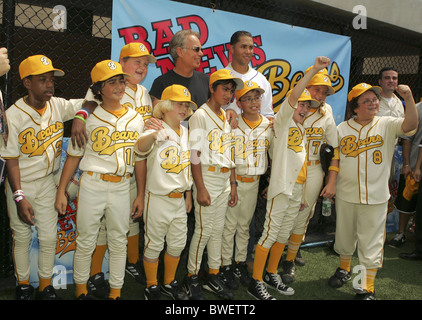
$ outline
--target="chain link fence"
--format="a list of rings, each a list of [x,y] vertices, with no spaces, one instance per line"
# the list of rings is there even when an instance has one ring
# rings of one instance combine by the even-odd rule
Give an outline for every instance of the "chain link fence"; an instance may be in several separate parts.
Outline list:
[[[79,98],[84,96],[90,83],[90,71],[97,61],[110,58],[111,46],[112,0],[66,0],[28,1],[6,0],[0,2],[0,46],[7,46],[12,69],[7,75],[0,78],[0,84],[6,108],[25,93],[18,74],[19,63],[29,55],[44,54],[51,58],[55,66],[67,72],[64,78],[57,79],[56,95],[66,98]],[[328,10],[324,6],[308,0],[229,0],[210,1],[200,0],[180,0],[179,2],[243,14],[288,24],[351,37],[352,49],[351,71],[349,82],[350,88],[361,81],[376,85],[379,70],[386,66],[395,67],[399,72],[399,80],[412,88],[416,101],[420,100],[422,93],[422,35],[414,32],[369,19],[366,29],[355,30],[352,26],[354,15],[334,8]],[[10,233],[4,194],[4,183],[0,187],[0,277],[11,272],[10,248]],[[265,199],[259,199],[256,220],[256,232],[258,237],[265,211]],[[333,223],[324,222],[323,229],[333,229]],[[321,221],[315,220],[313,230],[321,228]],[[65,123],[65,136],[69,136],[70,123]],[[284,39],[281,34],[278,42]]]

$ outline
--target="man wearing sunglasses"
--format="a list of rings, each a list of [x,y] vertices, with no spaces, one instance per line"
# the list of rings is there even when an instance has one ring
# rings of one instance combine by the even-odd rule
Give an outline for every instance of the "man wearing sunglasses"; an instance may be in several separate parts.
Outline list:
[[[206,102],[208,98],[209,88],[209,76],[196,70],[200,65],[203,54],[198,32],[189,29],[179,31],[173,35],[169,45],[169,52],[175,64],[174,68],[156,78],[153,83],[150,92],[151,97],[154,105],[158,102],[164,89],[170,85],[177,84],[184,86],[188,89],[192,96],[192,101],[199,106]]]

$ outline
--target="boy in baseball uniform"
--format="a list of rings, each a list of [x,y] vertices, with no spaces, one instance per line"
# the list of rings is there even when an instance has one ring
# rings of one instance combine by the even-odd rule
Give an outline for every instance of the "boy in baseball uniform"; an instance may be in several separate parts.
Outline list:
[[[303,125],[305,129],[307,141],[306,147],[307,153],[307,175],[305,196],[308,206],[299,212],[295,226],[289,239],[286,258],[282,263],[283,272],[281,276],[284,283],[288,284],[293,282],[295,278],[295,259],[306,232],[308,224],[314,213],[314,208],[319,196],[330,199],[334,198],[336,187],[336,181],[338,169],[338,149],[337,128],[332,111],[331,106],[326,103],[327,96],[334,94],[334,90],[331,85],[331,82],[326,67],[312,77],[307,86],[307,89],[311,95],[311,97],[319,102],[318,108],[312,108],[306,117]],[[328,176],[325,176],[320,160],[320,156],[321,146],[326,142],[334,148],[334,156],[330,163]],[[325,180],[325,185],[323,188],[324,178]],[[309,71],[310,67],[305,72]]]
[[[261,102],[264,91],[257,83],[247,80],[242,89],[236,91],[236,101],[241,112],[237,127],[234,131],[235,144],[234,149],[234,157],[238,199],[237,205],[228,208],[224,227],[222,246],[222,271],[229,289],[237,290],[238,286],[234,276],[238,277],[241,283],[247,287],[251,279],[246,264],[249,235],[249,228],[256,207],[260,175],[265,173],[268,167],[267,154],[268,150],[272,144],[273,134],[270,121],[264,116],[260,114]],[[233,258],[234,243],[236,247]]]
[[[334,250],[340,255],[340,266],[329,280],[329,286],[336,288],[341,287],[345,282],[351,279],[351,259],[357,246],[358,250],[359,265],[363,266],[361,284],[360,288],[354,288],[357,292],[355,299],[370,300],[375,300],[375,293],[374,284],[377,270],[382,267],[383,255],[383,248],[385,240],[386,214],[388,202],[390,195],[388,185],[391,163],[397,137],[406,134],[413,134],[418,124],[418,117],[417,112],[410,88],[405,85],[399,85],[395,90],[404,98],[406,105],[405,118],[398,118],[387,116],[378,117],[380,87],[374,87],[365,83],[361,83],[352,88],[348,95],[348,107],[354,116],[338,125],[339,152],[340,156],[336,198],[336,229]]]
[[[179,85],[173,85],[166,88],[162,93],[161,100],[155,105],[153,114],[155,118],[163,121],[163,130],[146,130],[135,144],[135,151],[142,156],[146,156],[147,166],[147,171],[145,193],[145,208],[143,216],[145,229],[145,245],[143,257],[143,261],[146,277],[145,300],[160,300],[160,291],[175,300],[188,300],[187,294],[180,288],[175,276],[180,259],[180,255],[186,244],[187,232],[187,213],[192,209],[192,197],[191,193],[192,181],[190,166],[190,157],[188,129],[180,124],[196,109],[196,104],[191,101],[191,95],[186,87]],[[164,274],[162,286],[158,285],[157,273],[160,255],[166,243],[166,248],[164,256]]]
[[[9,107],[6,112],[8,123],[9,133],[8,142],[2,146],[0,153],[6,161],[7,179],[6,186],[7,204],[11,227],[13,234],[13,257],[17,282],[16,299],[21,300],[33,299],[34,288],[30,284],[30,267],[29,250],[32,237],[32,226],[37,229],[39,245],[38,264],[39,286],[36,298],[43,299],[59,299],[51,285],[56,251],[57,229],[57,213],[54,207],[56,185],[54,179],[54,174],[59,168],[65,121],[72,119],[76,111],[82,107],[82,100],[70,100],[54,97],[54,78],[64,76],[63,70],[54,68],[51,60],[43,55],[34,55],[23,60],[19,66],[19,73],[28,94]]]
[[[194,182],[193,191],[195,214],[195,227],[193,236],[190,244],[187,268],[188,272],[184,282],[184,288],[190,299],[203,299],[198,276],[205,247],[207,246],[209,275],[203,287],[224,299],[233,299],[233,294],[222,281],[222,277],[219,271],[221,264],[221,244],[227,206],[236,206],[237,198],[235,174],[235,166],[232,156],[232,150],[234,142],[234,137],[221,106],[226,105],[234,94],[236,89],[241,89],[244,85],[242,80],[233,76],[229,70],[222,69],[213,73],[210,77],[210,98],[189,119],[191,155],[191,165]]]
[[[141,115],[135,111],[120,103],[125,90],[125,77],[130,75],[124,73],[120,64],[110,60],[105,60],[96,64],[91,72],[92,84],[91,89],[96,99],[102,102],[86,121],[86,127],[89,140],[83,149],[69,145],[67,152],[68,156],[65,163],[57,192],[56,209],[60,212],[65,211],[67,200],[64,194],[64,189],[78,165],[83,172],[80,182],[77,213],[77,232],[76,249],[74,257],[74,279],[76,286],[76,298],[81,299],[88,299],[87,281],[90,275],[91,257],[94,251],[102,219],[104,218],[107,232],[107,244],[110,256],[110,276],[109,280],[110,288],[109,299],[116,299],[120,298],[125,273],[127,237],[129,231],[130,201],[130,178],[134,170],[134,145],[143,129],[143,120]],[[138,195],[133,204],[133,219],[139,218],[142,213],[142,198]]]
[[[267,196],[267,207],[263,233],[257,244],[254,259],[252,280],[248,288],[248,293],[258,300],[275,300],[267,290],[267,285],[273,288],[283,295],[294,295],[294,290],[283,283],[281,277],[277,272],[279,262],[301,206],[307,205],[303,202],[303,195],[305,188],[307,163],[306,162],[306,136],[303,123],[311,107],[318,107],[318,102],[312,98],[306,88],[309,81],[319,70],[327,66],[331,61],[325,57],[317,57],[313,66],[291,91],[287,98],[282,104],[274,119],[274,135],[272,157],[272,164],[270,180]],[[264,269],[267,263],[265,275]]]
[[[156,62],[156,58],[150,54],[148,50],[144,44],[139,42],[131,42],[121,48],[119,61],[124,72],[131,76],[126,78],[126,88],[120,104],[137,111],[143,118],[144,122],[153,122],[152,113],[152,102],[149,94],[146,88],[140,84],[145,78],[147,74],[149,65]],[[103,261],[107,248],[106,230],[103,223],[98,239],[96,248],[92,257],[91,275],[89,280],[88,285],[94,295],[100,298],[107,297],[109,289],[104,277],[102,270]],[[130,227],[128,238],[126,273],[131,276],[139,283],[145,284],[145,278],[139,258],[140,222],[134,221],[131,216],[129,223]],[[145,178],[141,176],[145,173],[146,162],[141,159],[137,159],[135,166],[135,171],[130,180],[130,203],[132,204],[137,195],[136,172],[139,172],[140,180]],[[72,127],[72,138],[78,145],[82,146],[86,140],[85,125],[83,121],[76,119]],[[90,89],[85,98],[90,101],[96,101]]]

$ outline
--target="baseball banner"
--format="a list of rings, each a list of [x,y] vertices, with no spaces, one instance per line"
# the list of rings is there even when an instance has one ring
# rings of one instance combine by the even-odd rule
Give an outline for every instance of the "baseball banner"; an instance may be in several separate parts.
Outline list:
[[[329,57],[332,62],[328,70],[336,93],[328,97],[327,101],[333,108],[336,124],[340,123],[344,118],[347,99],[351,52],[351,41],[349,37],[289,25],[239,14],[165,0],[113,0],[112,29],[112,46],[111,59],[118,61],[121,48],[129,42],[142,42],[157,59],[156,65],[150,65],[147,77],[142,84],[149,90],[155,78],[173,68],[174,64],[168,52],[168,45],[173,34],[182,29],[192,29],[199,32],[204,55],[200,66],[199,71],[209,74],[226,66],[232,60],[229,50],[231,34],[239,30],[244,30],[252,33],[254,40],[254,56],[251,63],[252,67],[264,74],[272,86],[273,102],[274,110],[277,111],[285,97],[286,93],[301,79],[306,69],[314,63],[315,57],[323,55]]]

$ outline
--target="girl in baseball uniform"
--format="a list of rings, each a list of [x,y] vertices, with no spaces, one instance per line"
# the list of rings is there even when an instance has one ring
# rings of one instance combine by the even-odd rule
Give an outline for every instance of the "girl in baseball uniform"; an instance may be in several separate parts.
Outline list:
[[[311,97],[319,102],[318,108],[312,108],[306,117],[303,125],[306,131],[307,145],[306,143],[307,157],[307,186],[305,192],[305,198],[308,204],[303,210],[299,212],[295,226],[289,239],[286,258],[282,263],[283,270],[282,275],[282,279],[285,284],[293,283],[295,276],[295,259],[306,232],[308,224],[314,213],[314,208],[319,196],[330,199],[334,198],[336,187],[336,181],[338,169],[338,150],[337,127],[333,115],[331,106],[326,103],[326,97],[335,93],[331,85],[331,81],[326,68],[325,68],[314,75],[307,85],[307,89],[311,95]],[[326,178],[320,162],[320,154],[321,146],[326,142],[334,148],[334,156],[330,163],[328,176]],[[326,183],[323,189],[324,178]]]
[[[163,92],[160,102],[155,105],[153,114],[155,118],[163,121],[163,130],[146,130],[136,143],[135,151],[147,159],[147,167],[145,193],[145,208],[143,217],[145,229],[145,245],[143,257],[143,263],[146,277],[145,300],[155,300],[160,298],[160,291],[175,300],[188,300],[185,292],[181,290],[175,276],[180,259],[180,255],[186,244],[187,232],[187,213],[192,209],[192,197],[191,193],[192,181],[190,166],[190,156],[188,136],[188,129],[181,125],[181,122],[191,115],[196,106],[191,100],[190,92],[183,85],[173,85],[166,88]],[[166,243],[166,248],[164,256],[164,274],[162,286],[158,285],[157,273],[160,255]]]
[[[221,259],[221,244],[227,206],[236,206],[237,198],[234,164],[232,156],[232,150],[234,142],[234,135],[226,119],[224,110],[220,107],[229,102],[236,89],[241,89],[244,85],[242,80],[233,76],[229,70],[222,69],[213,73],[210,77],[210,98],[192,116],[189,120],[190,131],[189,136],[191,151],[191,165],[194,182],[193,191],[195,214],[195,229],[190,243],[187,270],[188,274],[184,282],[184,288],[190,299],[203,299],[198,274],[200,270],[203,253],[206,245],[208,257],[209,276],[203,287],[224,299],[233,299],[233,294],[224,284],[220,273]]]
[[[156,63],[156,58],[150,54],[148,50],[144,44],[139,42],[131,42],[121,48],[119,62],[122,66],[123,71],[131,76],[126,79],[126,88],[123,96],[121,100],[121,104],[136,111],[142,115],[144,121],[153,122],[152,115],[152,102],[149,94],[146,88],[140,84],[145,78],[147,74],[149,64]],[[105,222],[103,222],[99,235],[96,248],[92,257],[91,276],[88,282],[88,285],[94,295],[99,298],[107,297],[109,289],[102,269],[103,262],[107,247],[107,243],[105,226]],[[133,277],[139,283],[145,284],[145,279],[141,264],[139,260],[140,226],[140,222],[131,218],[129,222],[130,229],[128,237],[126,273]],[[142,174],[146,172],[145,169],[146,163],[137,157],[135,167],[135,174],[131,176],[130,187],[130,204],[134,201],[137,196],[137,179],[143,180]],[[81,148],[86,140],[86,130],[85,123],[79,119],[74,119],[72,129],[72,142],[78,144]],[[92,91],[88,90],[85,99],[89,101],[95,101]],[[139,170],[140,174],[136,175]]]
[[[248,288],[248,293],[258,300],[275,300],[268,292],[266,286],[270,286],[283,295],[294,295],[294,290],[283,283],[281,277],[277,272],[279,262],[301,206],[304,206],[303,199],[305,188],[307,163],[306,162],[306,137],[303,123],[311,107],[318,107],[318,102],[312,98],[306,88],[309,81],[319,70],[329,65],[330,61],[327,57],[317,57],[313,66],[304,76],[292,90],[290,94],[281,106],[274,119],[274,132],[273,149],[270,154],[272,161],[270,180],[267,195],[267,207],[263,233],[256,247],[253,268],[252,280]],[[265,275],[264,270],[267,263]]]
[[[340,266],[329,280],[329,286],[336,288],[341,287],[345,282],[351,279],[351,259],[357,247],[359,262],[363,269],[360,274],[362,286],[354,288],[357,292],[356,299],[373,300],[375,296],[374,284],[377,271],[382,266],[385,237],[386,216],[389,194],[388,183],[391,163],[394,151],[396,138],[401,135],[413,134],[418,124],[418,116],[410,88],[405,85],[399,85],[396,89],[406,102],[405,118],[396,118],[388,116],[378,117],[380,87],[374,87],[365,83],[361,83],[352,88],[348,95],[348,109],[354,116],[350,119],[339,124],[338,131],[340,162],[337,184],[336,203],[336,229],[334,250],[340,255]]]
[[[248,80],[244,82],[244,87],[236,92],[236,102],[241,111],[237,127],[234,131],[235,140],[234,155],[238,200],[237,205],[233,207],[228,207],[224,228],[222,247],[222,271],[226,279],[226,283],[230,289],[236,290],[238,286],[234,276],[238,277],[242,285],[249,286],[250,276],[247,268],[246,261],[249,237],[249,228],[256,207],[260,175],[265,173],[268,167],[267,152],[272,144],[273,134],[270,121],[264,116],[260,114],[261,101],[264,89],[260,88],[257,83]],[[233,257],[234,243],[235,251]]]
[[[64,189],[78,165],[83,172],[80,182],[77,211],[77,232],[76,249],[74,257],[74,279],[76,286],[76,298],[81,299],[89,298],[87,287],[87,282],[90,275],[91,259],[97,240],[102,219],[106,221],[107,241],[110,257],[109,264],[110,276],[109,280],[110,288],[109,299],[115,299],[120,298],[125,273],[127,236],[129,230],[130,202],[130,178],[134,170],[134,145],[143,129],[143,120],[140,114],[120,103],[125,90],[125,77],[130,75],[124,73],[120,64],[110,60],[105,60],[96,64],[91,72],[92,84],[91,88],[96,98],[102,102],[86,121],[86,127],[89,140],[83,149],[69,145],[67,152],[68,156],[65,163],[57,192],[56,209],[60,212],[65,211],[67,200],[64,195]],[[133,205],[133,218],[138,218],[142,213],[142,200],[138,194]]]
[[[82,100],[70,100],[54,97],[54,78],[63,76],[64,72],[53,67],[52,61],[48,57],[41,55],[34,55],[23,60],[19,66],[19,73],[28,94],[9,107],[6,112],[9,130],[8,142],[2,146],[0,153],[6,161],[7,178],[6,187],[7,204],[10,223],[13,234],[13,257],[17,282],[16,299],[23,300],[32,299],[34,290],[30,283],[30,267],[29,250],[32,237],[32,226],[36,227],[39,243],[38,264],[39,286],[36,298],[43,299],[58,299],[54,289],[50,284],[53,272],[56,250],[57,228],[57,213],[54,207],[56,183],[53,176],[59,170],[64,128],[63,122],[72,119],[75,113],[82,105]]]

